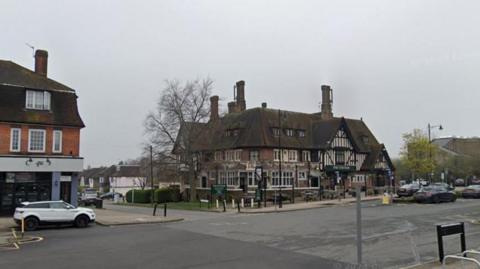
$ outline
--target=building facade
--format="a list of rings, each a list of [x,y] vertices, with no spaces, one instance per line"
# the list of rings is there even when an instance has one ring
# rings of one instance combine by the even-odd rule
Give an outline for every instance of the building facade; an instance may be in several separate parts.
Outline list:
[[[228,103],[228,113],[220,118],[218,111],[218,96],[211,96],[211,114],[209,122],[197,124],[195,128],[201,129],[193,147],[197,155],[197,189],[208,189],[213,184],[226,184],[229,189],[246,192],[256,189],[261,178],[265,180],[268,189],[290,188],[305,189],[314,188],[333,189],[340,187],[348,189],[358,184],[369,188],[384,187],[395,184],[393,176],[394,168],[384,145],[378,142],[363,120],[335,117],[332,112],[333,98],[332,89],[328,86],[321,86],[322,98],[321,111],[317,113],[302,113],[268,108],[266,102],[260,107],[246,109],[245,86],[244,80],[235,84],[235,101]],[[263,173],[263,178],[258,172],[260,168]],[[182,138],[182,128],[178,137]],[[174,153],[182,152],[174,148]]]
[[[48,52],[43,50],[37,50],[35,54],[35,70],[32,71],[13,62],[0,60],[0,214],[10,214],[19,203],[26,201],[53,200],[63,200],[76,205],[77,201],[78,172],[83,170],[83,159],[79,154],[80,130],[85,126],[77,110],[77,96],[74,90],[47,77]]]

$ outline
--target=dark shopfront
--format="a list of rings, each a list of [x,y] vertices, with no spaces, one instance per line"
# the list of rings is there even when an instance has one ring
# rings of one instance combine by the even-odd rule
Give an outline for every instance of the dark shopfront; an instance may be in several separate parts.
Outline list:
[[[25,201],[34,202],[32,201],[50,200],[52,191],[52,172],[28,172],[16,173],[0,172],[0,214],[4,215],[8,214],[12,214],[16,206]]]

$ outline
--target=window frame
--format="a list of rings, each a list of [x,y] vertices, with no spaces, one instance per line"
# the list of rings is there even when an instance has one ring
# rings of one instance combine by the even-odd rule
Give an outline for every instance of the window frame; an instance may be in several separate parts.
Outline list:
[[[53,130],[52,135],[52,152],[55,153],[62,153],[63,149],[63,134],[62,130]],[[59,148],[57,151],[55,148],[56,143],[55,138],[56,138],[56,134],[59,134]]]
[[[25,100],[25,109],[42,110],[50,110],[51,108],[51,93],[48,91],[43,91],[27,89],[26,91]],[[29,103],[29,95],[31,98],[31,103]],[[41,106],[37,103],[41,101]]]
[[[252,161],[258,161],[259,159],[259,151],[257,150],[251,150],[249,153],[249,160]]]
[[[20,152],[21,150],[21,128],[11,128],[10,135],[10,152]],[[18,138],[17,145],[17,149],[14,149],[13,146],[14,146],[13,141],[13,135],[14,131],[18,131]]]
[[[44,129],[29,129],[28,136],[28,152],[37,153],[44,153],[46,149],[46,130]],[[32,150],[31,147],[32,132],[36,132],[34,131],[39,131],[43,133],[43,145],[42,150]]]

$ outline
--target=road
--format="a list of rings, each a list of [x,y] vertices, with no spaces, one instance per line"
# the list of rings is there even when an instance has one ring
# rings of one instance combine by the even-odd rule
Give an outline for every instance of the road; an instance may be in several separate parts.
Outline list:
[[[355,268],[348,265],[356,262],[355,235],[355,205],[332,207],[274,214],[232,214],[187,212],[187,221],[167,224],[108,227],[93,226],[86,229],[65,228],[61,229],[45,229],[35,232],[45,237],[43,242],[24,246],[20,251],[0,252],[0,268],[17,268],[34,265],[38,268],[161,268],[338,268]],[[430,204],[399,204],[384,206],[376,202],[362,203],[363,223],[363,244],[365,268],[398,268],[437,258],[435,224],[465,221],[467,236],[467,248],[480,247],[480,225],[471,222],[480,218],[480,200],[458,200],[454,203]],[[459,251],[459,239],[455,237],[445,238],[446,251],[453,253]],[[147,209],[129,208],[124,210],[142,211]]]

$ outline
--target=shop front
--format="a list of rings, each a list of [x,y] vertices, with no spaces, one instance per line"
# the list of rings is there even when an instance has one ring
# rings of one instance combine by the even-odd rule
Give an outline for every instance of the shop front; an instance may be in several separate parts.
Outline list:
[[[0,157],[0,215],[7,215],[12,214],[17,206],[26,201],[30,202],[50,200],[62,200],[77,205],[77,174],[83,167],[83,159],[77,158],[62,159],[58,158],[38,158],[12,157],[4,158]]]

